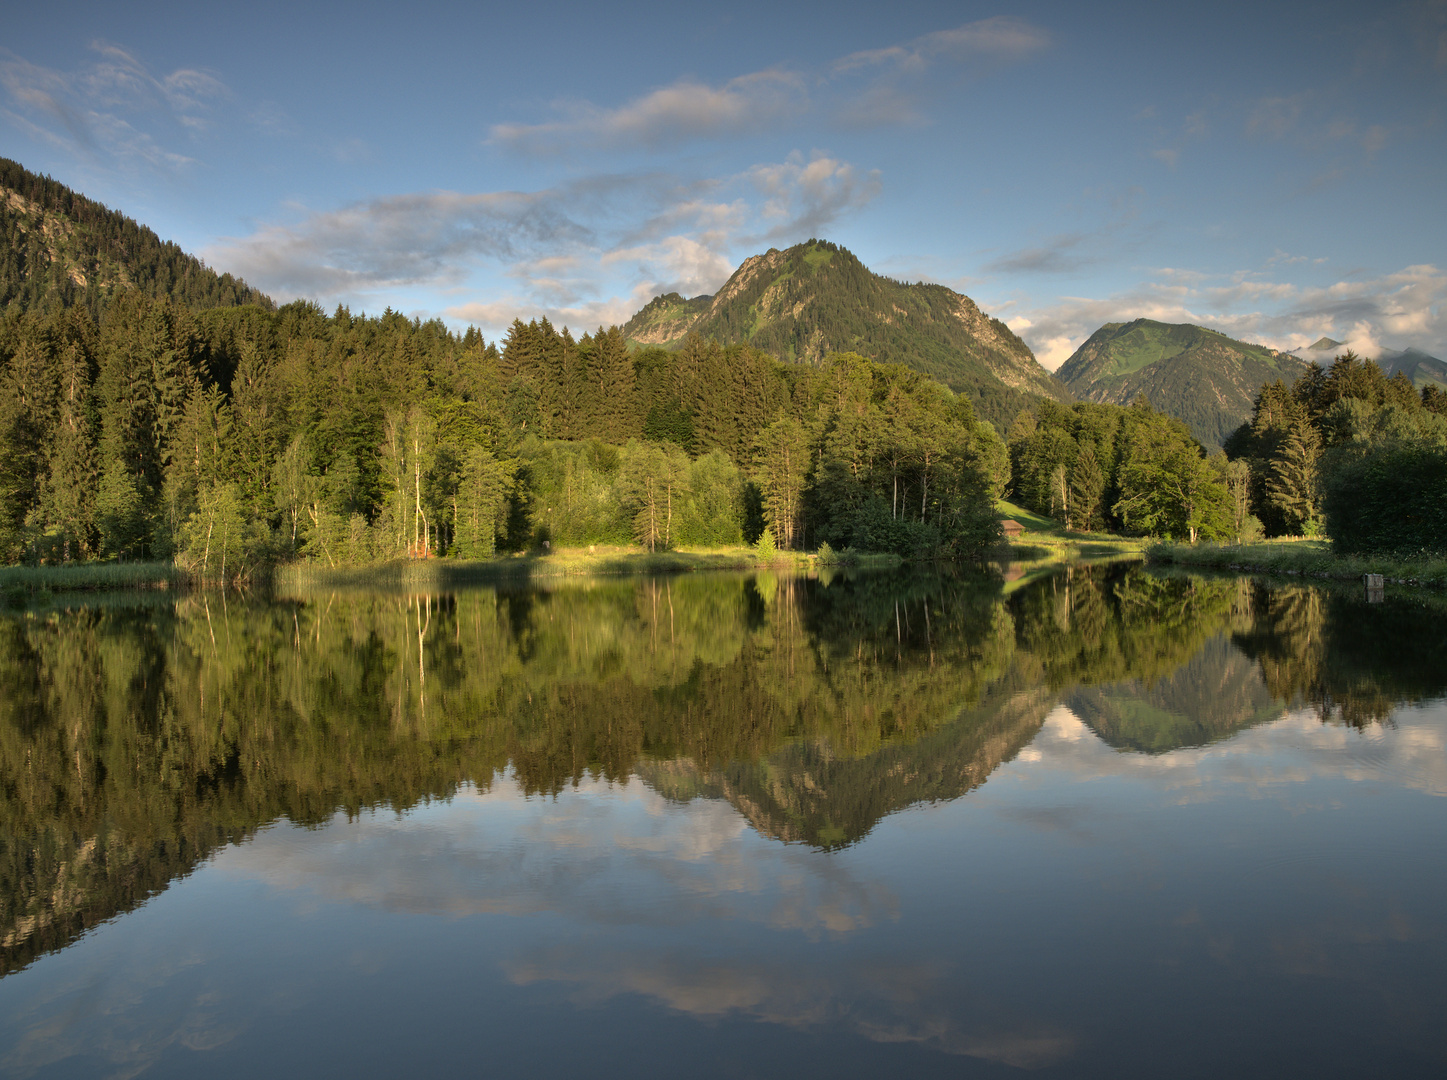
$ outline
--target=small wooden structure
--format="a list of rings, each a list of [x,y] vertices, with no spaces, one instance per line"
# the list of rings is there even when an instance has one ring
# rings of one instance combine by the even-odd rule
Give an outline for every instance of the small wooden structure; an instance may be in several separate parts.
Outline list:
[[[1006,519],[1001,522],[1003,533],[1007,538],[1014,539],[1026,531],[1023,525],[1012,519]]]

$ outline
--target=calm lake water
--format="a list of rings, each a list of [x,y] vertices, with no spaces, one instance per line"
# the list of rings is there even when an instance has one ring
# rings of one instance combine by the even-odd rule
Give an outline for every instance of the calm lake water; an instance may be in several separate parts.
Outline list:
[[[289,599],[103,597],[0,620],[0,1070],[6,1076],[996,1076],[1444,1076],[1447,1055],[1447,598],[1396,594],[1370,605],[1354,590],[1158,574],[1118,563],[1002,583],[1000,576],[912,574],[800,579],[762,575],[623,578],[418,595],[342,591]]]

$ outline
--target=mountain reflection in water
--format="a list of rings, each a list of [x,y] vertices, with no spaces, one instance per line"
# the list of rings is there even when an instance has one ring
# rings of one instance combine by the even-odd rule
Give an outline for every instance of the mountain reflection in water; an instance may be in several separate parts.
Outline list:
[[[661,864],[603,855],[605,833],[629,851],[671,851],[669,896],[693,896],[716,917],[731,873],[772,894],[760,920],[813,933],[841,933],[897,917],[898,897],[878,882],[828,874],[809,852],[841,852],[909,805],[958,799],[1015,759],[1103,776],[1180,777],[1178,755],[1259,728],[1256,749],[1287,738],[1299,757],[1320,733],[1390,725],[1403,708],[1447,693],[1444,609],[1436,600],[1367,605],[1350,591],[1154,573],[1119,564],[1068,569],[1001,594],[998,577],[937,573],[802,578],[761,574],[567,581],[541,588],[478,588],[440,596],[340,592],[269,601],[202,594],[137,603],[103,599],[0,621],[0,973],[13,973],[162,890],[257,831],[367,819],[373,847],[397,840],[384,861],[339,852],[305,829],[282,847],[245,845],[217,863],[235,873],[416,912],[541,912],[583,902],[551,862],[531,884],[443,832],[417,842],[430,800],[446,799],[469,821],[541,794],[522,815],[538,843],[573,845],[584,877],[607,862],[612,885],[586,891],[590,911],[636,909],[635,891]],[[632,992],[693,1015],[742,1014],[798,1026],[834,1009],[829,970],[753,972],[671,968],[669,958],[585,956],[563,946],[503,963],[515,986],[560,981],[600,1000]],[[996,1062],[1031,1067],[1063,1059],[1075,1042],[1055,1028],[950,1034],[948,1018],[908,1005],[939,972],[881,966],[868,977],[872,1004],[851,1004],[854,1030],[917,1041]],[[720,858],[746,831],[780,846],[745,863]],[[1408,761],[1418,788],[1446,794],[1436,767]],[[1031,827],[1079,830],[1084,822],[1035,809]],[[627,790],[628,824],[612,802],[553,799]],[[1227,753],[1211,758],[1219,783],[1232,777]],[[664,807],[687,815],[657,824]]]

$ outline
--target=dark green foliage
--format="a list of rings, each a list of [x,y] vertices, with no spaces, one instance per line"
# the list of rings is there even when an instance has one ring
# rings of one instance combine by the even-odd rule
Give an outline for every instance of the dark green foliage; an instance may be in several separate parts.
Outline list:
[[[754,541],[768,523],[781,548],[800,548],[832,531],[848,542],[919,555],[974,554],[991,540],[1004,449],[965,398],[906,367],[828,355],[817,330],[830,320],[873,348],[895,342],[871,313],[903,310],[933,343],[916,365],[948,376],[963,353],[987,365],[1035,364],[1018,339],[948,289],[887,283],[829,244],[795,248],[783,279],[813,280],[826,302],[808,317],[808,364],[784,363],[748,344],[721,345],[688,335],[679,350],[631,349],[621,328],[601,328],[578,339],[545,321],[514,321],[500,347],[389,310],[371,318],[298,301],[276,310],[265,297],[213,274],[126,219],[5,161],[0,163],[14,273],[0,336],[0,558],[45,563],[87,559],[173,559],[203,577],[244,577],[272,560],[312,560],[332,566],[447,554],[474,557],[542,544],[641,541],[651,548]],[[33,243],[43,233],[69,243],[49,252],[44,275]],[[62,283],[89,281],[84,297]],[[763,343],[782,346],[777,325]]]
[[[1424,550],[1447,551],[1447,445],[1417,441],[1386,443],[1373,446],[1336,462],[1326,477],[1323,505],[1332,542],[1344,552],[1357,553],[1377,552],[1402,554]]]
[[[115,298],[98,333],[79,313],[18,317],[0,354],[0,438],[7,451],[0,475],[7,496],[0,531],[9,560],[172,558],[201,574],[247,575],[269,560],[311,559],[331,566],[443,554],[477,556],[552,543],[727,544],[756,539],[767,519],[782,547],[801,547],[887,491],[891,527],[859,530],[856,547],[879,535],[892,551],[974,553],[994,534],[992,499],[1003,448],[961,397],[909,370],[841,356],[816,369],[783,364],[749,348],[696,343],[688,350],[627,352],[616,327],[575,340],[545,322],[514,323],[502,348],[388,311],[374,319],[297,304],[274,311],[248,306],[201,314],[133,292]]]

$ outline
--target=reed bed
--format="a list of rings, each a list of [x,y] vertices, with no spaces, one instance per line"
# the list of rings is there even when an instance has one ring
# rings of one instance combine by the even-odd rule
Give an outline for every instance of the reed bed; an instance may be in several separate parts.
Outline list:
[[[11,606],[22,605],[33,599],[45,599],[51,594],[62,592],[139,589],[172,589],[185,587],[189,582],[189,576],[171,562],[79,563],[32,566],[0,566],[0,592]]]

